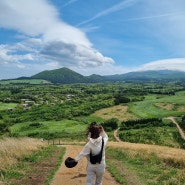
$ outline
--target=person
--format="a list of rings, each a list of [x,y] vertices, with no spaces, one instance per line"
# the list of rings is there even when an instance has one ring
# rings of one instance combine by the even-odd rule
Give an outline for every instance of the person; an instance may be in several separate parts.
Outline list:
[[[88,130],[88,133],[89,139],[85,146],[83,148],[81,152],[75,157],[75,161],[78,162],[82,157],[86,157],[87,159],[87,166],[86,171],[87,169],[86,185],[93,185],[93,184],[95,178],[95,185],[102,185],[102,180],[106,165],[105,160],[105,147],[107,143],[108,139],[108,137],[104,130],[105,129],[101,126],[96,124],[97,123],[92,123],[94,124],[91,124]],[[96,155],[100,153],[102,145],[102,140],[104,141],[104,145],[102,154],[102,158],[100,162],[101,163],[91,164],[90,159],[90,152],[92,152],[92,155]]]

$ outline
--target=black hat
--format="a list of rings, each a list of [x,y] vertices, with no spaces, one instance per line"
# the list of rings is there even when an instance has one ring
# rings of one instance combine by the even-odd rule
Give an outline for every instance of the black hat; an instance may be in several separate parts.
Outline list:
[[[65,161],[65,166],[68,168],[72,168],[76,166],[78,162],[76,162],[73,158],[69,157],[67,157]]]

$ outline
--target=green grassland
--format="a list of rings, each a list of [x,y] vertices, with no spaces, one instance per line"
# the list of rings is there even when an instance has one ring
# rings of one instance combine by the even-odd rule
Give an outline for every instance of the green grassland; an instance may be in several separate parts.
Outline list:
[[[184,91],[182,92],[176,93],[176,95],[172,96],[164,96],[160,98],[154,98],[154,96],[145,97],[147,98],[143,101],[129,103],[129,111],[136,115],[137,116],[143,118],[154,118],[152,117],[160,118],[170,116],[179,116],[184,114],[185,110],[185,100],[184,96],[185,92]],[[168,109],[162,108],[156,105],[160,103],[164,105],[172,105],[174,106],[170,109]],[[181,108],[183,109],[180,109]]]
[[[0,102],[0,110],[6,110],[11,108],[15,108],[17,105],[18,104],[12,103],[4,103]]]
[[[23,80],[1,80],[0,83],[1,85],[16,84],[25,84],[38,85],[50,83],[48,81],[40,79],[31,79],[25,80],[27,79]]]
[[[54,121],[26,122],[18,124],[16,124],[10,127],[10,132],[12,136],[31,136],[43,138],[47,139],[58,138],[63,138],[74,139],[76,136],[76,140],[79,136],[79,138],[84,139],[86,130],[87,130],[87,124],[84,124],[84,123],[72,120],[62,120],[60,121]]]

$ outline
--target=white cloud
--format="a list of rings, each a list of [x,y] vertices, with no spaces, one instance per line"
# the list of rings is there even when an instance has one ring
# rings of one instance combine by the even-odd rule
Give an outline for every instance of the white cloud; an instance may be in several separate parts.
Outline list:
[[[56,41],[58,42],[51,42],[49,43],[42,49],[41,54],[48,59],[56,61],[62,66],[67,66],[69,67],[73,65],[84,67],[92,67],[101,66],[105,64],[106,63],[112,63],[114,62],[111,58],[105,57],[99,52],[96,50],[92,48],[87,47],[89,46],[70,44],[72,43],[67,43],[60,41]]]
[[[153,70],[174,70],[185,71],[185,58],[174,58],[172,59],[167,59],[156,61],[150,62],[146,64],[145,64],[140,67],[134,70],[138,71]]]
[[[92,44],[91,43],[83,32],[78,29],[67,24],[63,22],[57,22],[59,23],[52,24],[43,34],[43,38],[45,42],[58,41],[62,41],[66,43],[80,44],[90,47],[91,47]]]
[[[126,73],[131,71],[131,69],[121,66],[116,66],[109,63],[105,64],[103,66],[99,66],[91,68],[81,67],[75,66],[71,66],[73,67],[69,68],[85,76],[88,76],[92,74],[106,75],[110,75],[121,74]]]
[[[16,62],[24,60],[33,60],[34,57],[33,57],[31,53],[19,54],[15,53],[18,51],[22,51],[22,50],[26,51],[26,49],[23,45],[19,44],[15,44],[17,45],[8,46],[10,45],[0,45],[0,63],[7,63],[7,64],[9,63]]]
[[[67,42],[78,44],[79,43],[84,44],[90,46],[91,43],[83,32],[76,28],[67,24],[61,20],[59,20],[58,12],[56,8],[50,4],[49,4],[47,0],[33,0],[29,1],[21,0],[8,0],[4,1],[0,1],[0,27],[16,30],[29,36],[41,36],[47,42],[53,40],[61,40]]]
[[[0,26],[5,28],[14,29],[19,31],[28,35],[33,35],[33,36],[41,34],[50,27],[53,23],[58,21],[58,13],[54,7],[50,4],[48,4],[46,0],[30,0],[32,1],[19,0],[13,1],[15,0],[7,0],[5,1],[0,1]]]

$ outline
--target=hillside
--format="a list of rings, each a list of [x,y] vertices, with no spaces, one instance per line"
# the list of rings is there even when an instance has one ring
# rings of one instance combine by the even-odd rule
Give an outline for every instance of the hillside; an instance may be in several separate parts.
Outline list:
[[[59,68],[61,69],[49,70],[49,71],[47,70],[39,73],[30,77],[33,79],[43,79],[49,81],[53,83],[60,83],[64,84],[73,83],[87,83],[88,81],[88,79],[82,75],[79,74],[67,68]]]

